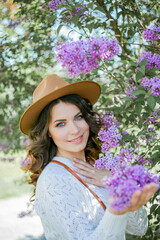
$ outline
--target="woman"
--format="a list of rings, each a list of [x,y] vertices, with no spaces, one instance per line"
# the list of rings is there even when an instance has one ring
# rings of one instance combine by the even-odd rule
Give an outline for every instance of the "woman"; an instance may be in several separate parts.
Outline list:
[[[110,173],[105,170],[101,171],[94,169],[92,165],[97,158],[100,150],[96,137],[101,125],[95,113],[92,109],[92,105],[96,102],[100,94],[100,87],[97,83],[90,81],[82,81],[77,83],[69,84],[64,81],[56,75],[50,75],[42,80],[42,81],[33,93],[33,103],[23,114],[20,121],[20,128],[22,132],[28,135],[31,141],[28,154],[30,161],[26,168],[32,172],[30,183],[36,185],[35,204],[36,213],[40,216],[44,229],[46,240],[99,240],[120,240],[125,239],[125,232],[137,235],[141,235],[145,234],[147,227],[147,219],[145,210],[141,207],[152,197],[157,188],[157,184],[149,184],[140,191],[135,192],[131,200],[131,205],[122,212],[115,212],[110,206],[111,199],[108,199],[108,191],[103,187],[102,178]],[[86,185],[87,182],[90,188]]]

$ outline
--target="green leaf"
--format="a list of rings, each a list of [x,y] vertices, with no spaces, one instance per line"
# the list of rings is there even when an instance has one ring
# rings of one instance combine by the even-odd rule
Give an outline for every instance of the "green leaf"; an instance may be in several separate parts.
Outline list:
[[[132,93],[133,96],[137,95],[146,94],[146,92],[145,91],[140,89],[136,89],[136,90],[132,92]]]
[[[145,75],[145,71],[146,69],[144,65],[139,67],[138,66],[138,70],[144,75]]]
[[[57,35],[58,35],[60,31],[63,26],[64,25],[59,25],[57,29]]]
[[[155,210],[157,208],[158,204],[153,204],[150,209],[150,214],[152,214]]]
[[[136,75],[136,81],[137,81],[143,77],[145,75],[140,71],[141,72],[137,72]]]
[[[142,121],[139,121],[138,123],[138,127],[141,128],[142,128]]]
[[[154,97],[153,96],[149,96],[149,98],[147,100],[148,106],[153,110],[154,110],[156,103],[156,101]]]
[[[94,24],[92,23],[87,25],[86,24],[86,29],[87,27],[90,33],[91,33],[94,27]]]
[[[152,89],[150,89],[147,93],[148,96],[150,96],[152,92]]]
[[[125,109],[127,109],[132,103],[133,102],[130,101],[126,102]]]
[[[157,97],[156,100],[156,102],[160,104],[160,97]]]
[[[139,67],[144,66],[145,67],[147,63],[147,59],[144,59],[140,62]]]
[[[93,9],[94,3],[95,2],[90,2],[92,3],[87,4],[87,8]]]
[[[76,16],[72,17],[72,21],[76,26],[79,20],[79,16]]]
[[[140,104],[139,102],[135,104],[135,112],[138,114],[136,115],[140,115],[141,111],[142,111],[142,107],[141,102]]]
[[[151,157],[151,159],[157,159],[159,157],[160,153],[158,152],[154,153]]]
[[[105,14],[106,14],[105,10],[101,7],[99,6],[94,9],[97,10]]]

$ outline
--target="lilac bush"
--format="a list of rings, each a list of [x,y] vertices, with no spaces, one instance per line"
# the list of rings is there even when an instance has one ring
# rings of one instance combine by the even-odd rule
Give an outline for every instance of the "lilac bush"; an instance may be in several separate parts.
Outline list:
[[[109,191],[109,196],[114,199],[110,206],[116,211],[122,211],[128,206],[130,206],[130,201],[133,195],[136,190],[141,190],[146,184],[150,183],[154,183],[159,184],[159,178],[150,173],[147,169],[142,166],[147,163],[150,164],[150,159],[148,159],[143,156],[139,155],[139,151],[135,148],[131,147],[128,149],[125,142],[123,142],[123,146],[120,142],[122,140],[122,136],[119,129],[120,123],[114,118],[113,113],[106,112],[108,113],[100,116],[100,118],[104,125],[104,129],[100,130],[98,137],[102,143],[101,147],[101,151],[104,155],[95,161],[94,167],[100,170],[105,168],[111,172],[111,177],[103,178],[104,185]],[[119,146],[120,148],[118,154],[113,153],[112,148],[115,148]],[[155,128],[148,127],[148,131],[152,132]],[[154,116],[158,112],[153,112]]]

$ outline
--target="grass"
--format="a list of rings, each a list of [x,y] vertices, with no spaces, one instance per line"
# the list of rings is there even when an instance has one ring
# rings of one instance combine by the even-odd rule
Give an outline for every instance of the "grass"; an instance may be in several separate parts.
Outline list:
[[[24,153],[22,152],[15,154],[5,154],[1,152],[0,155],[0,199],[5,199],[11,197],[15,197],[20,196],[24,194],[29,193],[32,195],[33,191],[33,187],[27,183],[25,181],[26,176],[25,172],[20,169],[20,162],[24,157]],[[7,160],[11,158],[14,158],[14,161],[10,162]]]

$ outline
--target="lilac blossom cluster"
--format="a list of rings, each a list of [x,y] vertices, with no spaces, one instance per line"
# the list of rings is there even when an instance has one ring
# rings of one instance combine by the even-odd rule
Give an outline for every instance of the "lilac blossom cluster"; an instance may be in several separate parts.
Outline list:
[[[70,12],[71,17],[77,16],[80,10],[81,10],[86,8],[86,5],[82,5],[81,7],[77,7],[75,10],[75,13]],[[84,12],[81,12],[80,15],[84,15]]]
[[[119,122],[113,118],[113,113],[109,113],[109,112],[106,114],[102,114],[100,118],[103,123],[104,127],[104,129],[100,130],[98,134],[98,137],[103,143],[101,147],[101,151],[104,153],[109,151],[110,149],[118,146],[119,145],[119,141],[122,140],[122,136],[118,129],[119,127]]]
[[[156,97],[160,97],[160,79],[158,77],[154,77],[150,79],[149,79],[146,77],[145,77],[141,79],[141,81],[140,85],[144,87],[148,90],[152,90],[152,96]]]
[[[63,0],[52,0],[48,5],[49,8],[53,10],[57,10],[56,9],[59,5],[67,3]]]
[[[117,156],[110,156],[112,155],[108,152],[106,152],[104,156],[101,157],[95,161],[94,167],[100,170],[105,169],[109,170],[109,171],[114,168],[116,167],[119,162],[119,157]]]
[[[158,26],[153,25],[148,29],[144,29],[143,34],[143,38],[146,40],[155,42],[156,40],[160,39],[160,26],[156,27]]]
[[[159,121],[160,117],[160,114],[159,116],[158,111],[154,110],[156,111],[152,112],[152,115],[154,115],[148,118],[147,119],[148,125],[152,124],[157,125]]]
[[[69,11],[69,12],[66,13],[68,14],[64,14],[62,18],[62,21],[66,23],[73,23],[72,20],[72,18],[79,15],[80,18],[81,16],[81,20],[84,20],[86,15],[88,14],[85,13],[87,9],[86,6],[87,5],[83,5],[80,7],[76,7],[74,12]],[[83,8],[84,12],[79,13],[80,9],[81,11]]]
[[[153,135],[155,138],[159,135],[155,132],[155,128],[153,127],[148,127],[142,131],[146,132],[144,133],[148,133],[146,134],[145,135],[140,137],[142,141],[145,141],[146,143],[151,142],[152,138],[153,140]]]
[[[137,66],[139,66],[139,65],[143,59],[147,59],[146,70],[153,68],[160,68],[160,55],[158,54],[154,54],[151,52],[142,52],[142,56],[138,58]]]
[[[111,173],[111,177],[110,178],[106,178],[102,181],[104,181],[104,185],[109,191],[109,195],[114,199],[112,203],[111,202],[111,207],[116,211],[122,211],[128,206],[130,206],[130,201],[133,195],[133,194],[136,190],[140,190],[147,184],[151,183],[155,183],[159,185],[159,179],[157,176],[153,176],[148,170],[143,167],[139,165],[135,165],[133,166],[123,163],[118,166],[118,170],[113,173]]]
[[[132,78],[131,76],[130,81],[126,82],[128,83],[128,87],[126,91],[126,96],[131,98],[135,98],[138,96],[136,95],[132,95],[133,91],[134,91],[139,88],[137,87],[133,77]]]
[[[102,152],[104,153],[108,151],[112,148],[119,146],[119,141],[122,140],[122,136],[119,131],[118,127],[114,125],[113,125],[106,130],[100,130],[98,134],[98,137],[103,143],[101,147]]]
[[[98,60],[102,59],[104,61],[111,60],[115,55],[119,53],[120,49],[118,45],[116,40],[109,40],[102,37],[103,38],[96,38],[92,37],[92,38],[85,40],[77,41],[73,41],[62,43],[58,43],[56,47],[56,52],[58,61],[62,63],[62,67],[65,67],[70,77],[78,76],[81,72],[85,74],[90,72],[94,69],[98,68],[100,61]]]
[[[109,112],[109,110],[106,114],[102,114],[100,115],[100,119],[104,126],[106,130],[113,125],[117,126],[117,128],[120,124],[114,117],[114,113],[113,112]]]
[[[150,160],[138,155],[138,151],[131,147],[132,148],[122,148],[119,153],[118,155],[112,156],[110,152],[109,151],[107,152],[101,157],[95,161],[94,167],[100,170],[102,169],[106,169],[113,172],[116,171],[117,168],[119,164],[124,163],[128,164],[133,164],[137,163],[141,165],[148,163],[150,163]]]

